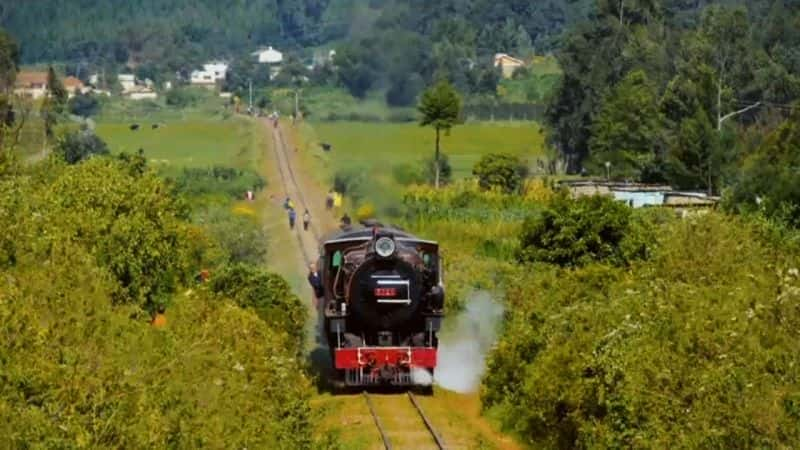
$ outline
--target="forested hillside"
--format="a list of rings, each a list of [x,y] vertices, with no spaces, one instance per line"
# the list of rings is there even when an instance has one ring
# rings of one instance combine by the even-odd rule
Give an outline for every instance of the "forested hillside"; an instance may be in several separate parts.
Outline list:
[[[311,46],[370,33],[374,24],[388,33],[402,28],[434,40],[448,29],[465,29],[473,37],[466,43],[475,46],[479,53],[513,49],[521,44],[551,47],[551,38],[567,26],[586,16],[593,4],[592,0],[531,2],[518,0],[451,0],[435,2],[411,0],[250,0],[229,1],[147,0],[112,0],[101,2],[81,0],[33,0],[20,9],[16,0],[1,0],[0,5],[0,23],[23,43],[23,59],[25,63],[63,61],[116,62],[149,62],[167,65],[173,69],[203,58],[237,55],[255,46],[268,44],[294,48]]]
[[[570,30],[559,49],[558,58],[563,71],[563,79],[550,105],[547,118],[552,130],[552,142],[568,160],[573,171],[586,170],[595,175],[605,174],[604,166],[608,165],[612,178],[648,181],[667,181],[676,187],[720,192],[739,181],[741,173],[738,163],[760,144],[762,136],[772,130],[788,116],[800,93],[800,2],[789,0],[766,0],[727,4],[714,4],[701,9],[670,1],[640,2],[599,1],[597,14],[590,20]]]

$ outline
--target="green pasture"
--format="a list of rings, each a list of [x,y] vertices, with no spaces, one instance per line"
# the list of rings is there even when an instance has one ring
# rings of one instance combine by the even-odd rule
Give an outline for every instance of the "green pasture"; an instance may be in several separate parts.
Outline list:
[[[311,169],[315,178],[324,185],[330,185],[336,172],[343,172],[363,174],[366,186],[362,188],[364,198],[380,207],[395,206],[404,188],[395,177],[394,170],[399,166],[415,169],[423,167],[423,160],[433,157],[435,137],[434,130],[411,123],[319,122],[302,124],[296,132],[295,141],[307,168]],[[497,152],[507,152],[518,156],[529,165],[535,164],[536,159],[544,153],[544,137],[540,126],[533,122],[470,122],[456,127],[448,134],[441,135],[441,149],[449,158],[453,171],[453,180],[471,176],[472,167],[484,154]],[[322,150],[321,143],[331,144],[332,150],[327,152]]]
[[[431,128],[421,127],[415,123],[392,123],[325,122],[313,124],[313,130],[307,130],[314,135],[305,142],[307,152],[322,160],[329,167],[334,170],[356,166],[368,169],[377,176],[391,172],[392,166],[399,164],[415,164],[434,155],[435,135]],[[455,179],[470,176],[473,165],[486,153],[505,152],[516,155],[531,164],[544,152],[544,137],[538,124],[531,122],[464,123],[456,127],[448,134],[441,135],[441,150],[449,156]],[[331,152],[323,152],[320,146],[322,142],[333,145]]]
[[[140,128],[134,131],[130,129],[131,122],[102,122],[97,125],[97,134],[106,142],[113,153],[135,153],[141,148],[148,159],[154,166],[166,165],[176,167],[204,167],[219,165],[241,168],[252,168],[258,160],[259,154],[258,147],[261,137],[254,122],[241,118],[219,119],[204,118],[195,120],[156,122],[149,121],[139,122]],[[159,123],[159,127],[154,129],[151,123]]]

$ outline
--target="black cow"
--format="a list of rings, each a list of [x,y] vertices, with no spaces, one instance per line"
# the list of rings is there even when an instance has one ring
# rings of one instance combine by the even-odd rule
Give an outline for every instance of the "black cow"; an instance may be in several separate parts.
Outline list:
[[[130,130],[135,131],[139,129],[140,125],[138,124],[133,124],[131,125],[130,126]]]
[[[330,151],[332,147],[331,144],[327,143],[321,143],[320,145],[324,151]]]

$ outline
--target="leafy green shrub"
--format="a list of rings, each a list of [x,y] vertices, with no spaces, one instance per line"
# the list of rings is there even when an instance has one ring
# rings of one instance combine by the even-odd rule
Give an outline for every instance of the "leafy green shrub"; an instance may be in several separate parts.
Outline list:
[[[335,191],[341,193],[350,197],[353,201],[357,203],[364,197],[366,188],[368,190],[368,170],[362,167],[347,167],[349,168],[340,169],[335,172],[333,180],[333,187]]]
[[[212,275],[211,287],[212,291],[225,297],[233,299],[240,307],[252,310],[273,329],[279,330],[287,336],[285,345],[292,349],[292,353],[299,356],[303,349],[304,324],[306,319],[306,309],[284,279],[278,275],[271,273],[250,265],[238,263],[224,267],[217,273]]]
[[[797,151],[800,146],[800,110],[795,110],[791,117],[775,131],[768,136],[758,149],[746,157],[735,184],[725,197],[725,204],[728,209],[744,212],[752,212],[761,211],[768,217],[784,221],[794,227],[800,227],[800,177],[796,168],[800,162],[800,156]]]
[[[7,249],[0,261],[17,262],[24,254],[44,259],[52,252],[56,251],[66,242],[82,246],[117,282],[113,298],[117,303],[131,303],[146,307],[162,300],[173,292],[180,281],[185,280],[189,273],[189,257],[193,244],[186,238],[188,211],[183,204],[170,195],[167,185],[152,172],[134,173],[126,163],[106,158],[92,158],[81,164],[68,166],[55,162],[37,166],[31,177],[15,180],[16,194],[25,198],[25,203],[7,204],[0,209],[8,211],[0,227],[4,232],[0,237],[0,249]],[[41,237],[32,240],[31,233]]]
[[[298,360],[288,351],[282,330],[271,328],[251,312],[237,307],[229,300],[211,299],[204,291],[176,299],[167,310],[168,323],[164,329],[155,329],[140,317],[135,306],[112,306],[109,298],[115,290],[113,277],[79,246],[67,242],[38,262],[26,259],[5,273],[0,288],[0,360],[4,361],[0,382],[0,433],[3,443],[12,448],[27,448],[32,443],[50,448],[189,448],[193,447],[310,448],[311,413],[309,404],[312,388]]]
[[[0,178],[0,327],[0,440],[9,448],[29,448],[32,444],[46,448],[310,448],[311,438],[310,382],[297,355],[303,310],[282,279],[261,275],[244,277],[242,293],[232,283],[214,296],[204,285],[181,296],[173,295],[197,241],[181,204],[169,195],[170,189],[134,156],[121,161],[98,157],[71,167],[53,158]],[[165,328],[153,328],[139,300],[152,298],[169,304]],[[245,299],[271,298],[281,306],[246,309],[236,306]],[[264,313],[270,320],[261,320],[255,313]]]
[[[225,208],[219,207],[210,207],[196,214],[194,221],[202,226],[209,236],[215,240],[226,254],[228,263],[245,263],[259,265],[266,263],[268,237],[264,229],[255,217],[249,215],[235,214]]]
[[[583,265],[593,261],[605,261],[618,264],[623,263],[641,251],[641,245],[623,243],[631,230],[631,209],[625,205],[608,197],[600,196],[583,197],[573,200],[564,194],[554,198],[547,207],[524,221],[520,238],[520,246],[519,259],[524,262],[542,262],[566,266],[574,266]]]
[[[479,185],[484,189],[488,189],[497,188],[507,193],[518,192],[524,179],[527,175],[527,169],[518,157],[509,154],[499,153],[485,154],[474,166],[472,172],[479,180]]]
[[[800,445],[800,430],[797,426],[797,400],[800,389],[800,355],[796,350],[800,321],[800,279],[798,251],[787,252],[785,244],[764,242],[756,226],[729,216],[713,213],[685,220],[668,220],[655,228],[658,241],[649,259],[622,269],[596,263],[574,269],[541,265],[512,279],[506,297],[509,316],[503,336],[490,355],[482,392],[483,405],[509,429],[518,433],[524,441],[537,448],[793,448]]]
[[[99,101],[95,95],[90,93],[86,94],[81,93],[71,98],[68,103],[68,111],[72,114],[86,118],[96,115],[99,111],[101,106]]]
[[[184,108],[194,106],[199,101],[199,95],[194,89],[185,87],[175,88],[170,90],[166,93],[165,100],[167,105],[178,108]]]
[[[59,140],[56,151],[69,164],[75,164],[94,155],[105,155],[109,154],[109,150],[105,142],[92,132],[87,130],[83,130],[68,133]]]
[[[423,175],[419,167],[409,163],[403,163],[392,166],[392,174],[395,181],[399,184],[405,186],[424,183],[427,177]]]
[[[177,190],[189,197],[198,197],[208,195],[222,195],[228,198],[243,198],[247,190],[260,191],[265,185],[265,181],[257,172],[220,166],[214,166],[209,168],[184,168],[173,180]]]

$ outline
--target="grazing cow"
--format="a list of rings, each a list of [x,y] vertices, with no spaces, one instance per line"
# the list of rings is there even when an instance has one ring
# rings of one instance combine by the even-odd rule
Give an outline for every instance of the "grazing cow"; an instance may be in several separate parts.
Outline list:
[[[139,129],[139,124],[134,124],[130,125],[130,130],[135,131]]]
[[[332,147],[331,144],[327,143],[321,143],[320,145],[324,151],[330,151]]]

